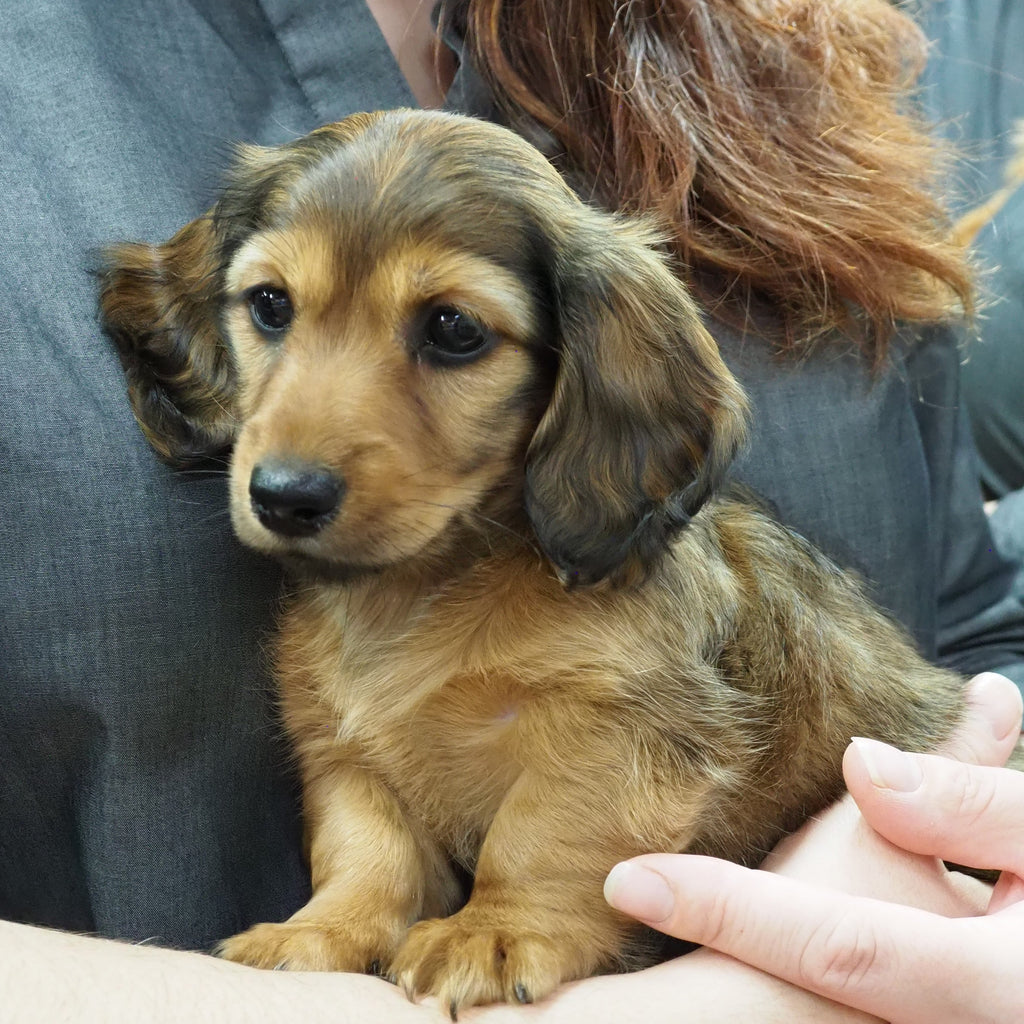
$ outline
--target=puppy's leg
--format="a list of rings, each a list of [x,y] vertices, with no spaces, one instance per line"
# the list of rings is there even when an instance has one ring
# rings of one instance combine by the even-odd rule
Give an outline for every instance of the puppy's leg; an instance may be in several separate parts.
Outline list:
[[[603,899],[603,877],[618,860],[637,853],[686,845],[689,823],[698,812],[698,797],[708,786],[688,784],[675,772],[664,788],[676,796],[670,803],[644,792],[638,775],[629,780],[604,774],[570,780],[523,774],[502,804],[482,845],[471,899],[459,912],[444,920],[427,920],[413,926],[388,972],[410,995],[434,993],[454,1017],[461,1006],[495,1001],[530,1002],[545,996],[563,981],[586,976],[605,968],[623,965],[622,954],[638,927],[609,907]]]
[[[416,833],[391,792],[371,773],[346,763],[320,764],[316,775],[307,770],[304,791],[314,894],[308,904],[283,923],[260,924],[220,944],[219,956],[256,967],[367,972],[389,962],[411,923],[424,914],[446,913],[454,903],[457,886],[443,854],[427,836]]]

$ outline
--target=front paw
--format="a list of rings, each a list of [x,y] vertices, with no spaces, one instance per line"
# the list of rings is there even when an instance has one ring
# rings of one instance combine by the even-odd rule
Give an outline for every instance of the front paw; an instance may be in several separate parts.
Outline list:
[[[500,1001],[530,1003],[547,995],[561,982],[590,972],[579,969],[577,953],[558,941],[543,935],[510,926],[497,915],[476,913],[468,906],[450,918],[427,920],[413,926],[387,973],[412,998],[419,995],[435,995],[454,1021],[461,1007]]]
[[[401,933],[368,930],[361,935],[353,928],[322,921],[293,919],[282,923],[258,924],[244,932],[220,943],[215,952],[222,958],[259,968],[307,971],[338,971],[362,973],[377,973],[391,958],[401,939]]]

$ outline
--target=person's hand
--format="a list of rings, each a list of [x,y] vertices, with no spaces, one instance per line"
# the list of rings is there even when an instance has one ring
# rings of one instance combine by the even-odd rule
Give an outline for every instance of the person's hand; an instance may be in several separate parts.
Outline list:
[[[932,755],[908,755],[874,741],[858,741],[847,750],[843,769],[851,795],[876,836],[874,841],[894,851],[883,878],[877,867],[886,862],[884,851],[864,858],[861,872],[836,880],[826,850],[833,836],[783,845],[760,872],[708,858],[674,855],[647,855],[619,865],[610,873],[606,891],[611,904],[666,932],[710,947],[808,990],[898,1024],[1006,1022],[1024,1017],[1024,974],[1020,969],[1024,942],[1024,775],[1001,767],[1020,736],[1021,699],[1012,683],[989,674],[973,681],[971,712],[949,752],[975,766]],[[944,870],[938,857],[975,867],[1004,870],[994,890]],[[848,839],[865,826],[859,822],[851,829],[831,828]],[[853,820],[841,804],[834,810],[844,823]],[[916,900],[915,885],[927,898]]]

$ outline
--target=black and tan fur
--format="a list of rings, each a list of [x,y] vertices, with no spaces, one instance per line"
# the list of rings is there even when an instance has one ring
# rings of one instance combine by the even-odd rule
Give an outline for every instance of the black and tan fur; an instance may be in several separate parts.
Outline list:
[[[353,117],[279,149],[243,149],[217,206],[162,246],[126,245],[113,250],[102,283],[102,315],[123,356],[136,415],[159,454],[177,464],[231,449],[231,514],[240,539],[290,565],[299,580],[284,615],[276,654],[283,712],[301,764],[314,897],[286,923],[258,925],[222,944],[225,957],[259,966],[364,971],[377,966],[414,993],[436,993],[446,1006],[542,997],[561,981],[627,965],[638,930],[603,902],[602,878],[617,860],[649,850],[693,850],[754,864],[786,833],[841,792],[840,755],[854,733],[926,749],[947,736],[961,709],[961,679],[926,664],[848,576],[750,502],[715,495],[744,433],[745,401],[648,227],[583,206],[538,153],[503,128],[439,114],[398,112]],[[269,464],[299,480],[314,470],[339,484],[337,505],[297,532],[279,529],[254,496],[254,473]],[[440,358],[428,326],[438,310],[459,311],[481,327],[487,343],[464,360]],[[254,319],[254,296],[267,287],[291,297],[292,321],[270,335]],[[453,863],[474,873],[473,893],[462,908]]]

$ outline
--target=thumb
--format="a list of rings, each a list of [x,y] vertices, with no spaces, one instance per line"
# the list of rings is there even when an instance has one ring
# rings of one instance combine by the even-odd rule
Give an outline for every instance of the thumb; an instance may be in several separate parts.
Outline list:
[[[1024,879],[1024,773],[986,765],[972,765],[933,755],[909,754],[875,741],[858,739],[849,747],[844,760],[844,773],[851,793],[867,823],[877,833],[904,850],[978,868],[1007,870]]]
[[[1021,692],[1009,679],[996,673],[988,672],[974,677],[968,684],[965,692],[966,706],[964,718],[954,733],[938,752],[944,755],[966,763],[999,767],[1006,763],[1020,737],[1022,710]]]

